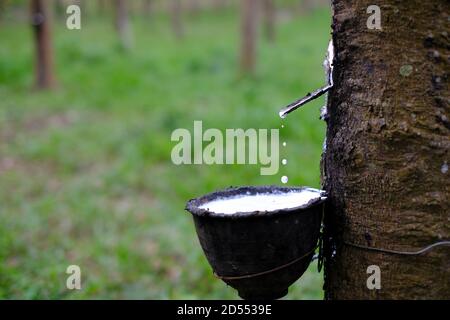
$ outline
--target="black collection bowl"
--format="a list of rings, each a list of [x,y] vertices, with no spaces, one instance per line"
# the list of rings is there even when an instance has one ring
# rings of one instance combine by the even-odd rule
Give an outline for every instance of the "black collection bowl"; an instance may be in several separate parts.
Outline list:
[[[215,213],[199,207],[214,200],[230,198],[242,195],[265,194],[276,194],[309,189],[305,187],[251,186],[245,187],[231,188],[213,193],[188,201],[186,208],[193,216],[197,234],[202,248],[216,276],[238,291],[239,296],[244,299],[278,299],[288,294],[288,287],[301,277],[311,262],[319,237],[323,205],[326,198],[318,189],[318,197],[299,207],[268,211],[242,212],[231,214]]]

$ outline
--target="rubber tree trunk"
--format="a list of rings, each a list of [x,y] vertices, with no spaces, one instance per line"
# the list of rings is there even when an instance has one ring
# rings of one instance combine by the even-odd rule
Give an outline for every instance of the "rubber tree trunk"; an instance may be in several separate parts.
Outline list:
[[[374,2],[370,0],[333,0],[333,37],[336,50],[334,76],[335,87],[330,93],[328,105],[327,148],[322,160],[323,182],[331,202],[325,213],[325,298],[330,299],[450,299],[450,247],[437,247],[423,255],[415,256],[382,253],[358,248],[352,245],[407,251],[414,251],[436,242],[450,239],[450,188],[448,166],[450,159],[449,59],[450,54],[448,20],[450,2],[445,0],[411,0],[407,1],[381,0],[376,2],[381,10],[381,30],[368,30],[366,8]],[[369,290],[367,286],[367,267],[374,264],[380,268],[381,289]]]
[[[51,29],[51,16],[49,6],[49,2],[45,0],[31,0],[31,19],[34,33],[35,51],[35,86],[39,89],[47,89],[55,86],[54,66],[54,62]]]
[[[245,74],[251,74],[255,72],[256,58],[257,22],[258,0],[241,0],[241,44],[240,63],[241,71]]]
[[[122,49],[129,51],[133,46],[133,42],[131,29],[129,19],[127,4],[126,0],[115,0],[115,21],[116,29],[118,33]]]

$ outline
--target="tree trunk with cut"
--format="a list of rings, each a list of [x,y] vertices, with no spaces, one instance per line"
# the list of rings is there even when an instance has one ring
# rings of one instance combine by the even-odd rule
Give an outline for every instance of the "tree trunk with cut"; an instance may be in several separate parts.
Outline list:
[[[450,248],[442,246],[417,256],[382,253],[358,248],[354,245],[414,252],[432,243],[450,239],[450,188],[448,166],[450,162],[449,56],[450,56],[448,17],[450,2],[445,0],[412,0],[406,1],[380,0],[375,3],[381,8],[382,30],[368,30],[366,9],[374,2],[369,0],[333,0],[333,36],[335,48],[334,86],[329,96],[326,148],[322,160],[323,185],[329,195],[330,201],[325,213],[325,297],[329,299],[450,299]],[[367,268],[370,264],[379,266],[381,273],[381,290],[369,290],[367,286]]]
[[[35,86],[39,89],[48,89],[55,86],[54,66],[54,62],[51,29],[51,16],[47,0],[31,0],[31,19],[34,33],[35,51]]]

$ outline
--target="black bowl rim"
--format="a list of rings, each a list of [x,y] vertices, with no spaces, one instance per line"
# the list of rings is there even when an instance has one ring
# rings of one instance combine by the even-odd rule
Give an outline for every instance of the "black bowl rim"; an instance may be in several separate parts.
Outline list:
[[[205,195],[189,200],[186,205],[185,209],[193,215],[195,216],[204,217],[225,218],[230,219],[254,217],[269,216],[305,210],[317,205],[324,203],[327,199],[325,191],[305,186],[297,187],[293,187],[271,185],[267,186],[249,186],[231,187],[221,190],[209,193]],[[286,208],[270,211],[238,212],[231,214],[217,213],[199,208],[203,203],[208,202],[221,197],[241,194],[249,192],[252,194],[261,193],[272,193],[274,190],[283,192],[298,191],[302,191],[307,189],[317,191],[320,193],[319,197],[311,200],[300,206],[290,208]]]

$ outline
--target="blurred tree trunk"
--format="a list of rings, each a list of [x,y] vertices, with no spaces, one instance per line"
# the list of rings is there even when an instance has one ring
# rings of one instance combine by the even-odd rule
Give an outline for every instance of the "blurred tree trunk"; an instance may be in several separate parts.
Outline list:
[[[228,1],[226,0],[215,0],[214,3],[215,10],[216,9],[221,9],[225,8],[228,4]]]
[[[264,30],[265,36],[270,42],[274,42],[275,40],[276,35],[275,31],[276,17],[276,12],[274,0],[263,0],[264,23]]]
[[[450,239],[450,190],[448,166],[450,153],[449,60],[448,12],[450,12],[450,2],[445,0],[413,1],[378,0],[377,5],[381,8],[382,30],[369,30],[366,24],[370,14],[364,15],[371,1],[363,0],[333,0],[333,35],[336,51],[334,74],[334,86],[329,96],[326,147],[322,160],[322,180],[330,201],[325,214],[325,295],[327,299],[450,299],[450,252],[448,247],[436,247],[425,254],[413,256],[384,253],[359,248],[354,245],[406,251],[416,251],[433,243]],[[368,290],[367,283],[369,276],[367,267],[377,265],[381,272],[381,290]]]
[[[142,10],[142,5],[139,1],[135,0],[133,1],[127,1],[128,5],[128,12],[129,16],[134,17],[140,15],[144,13]]]
[[[309,14],[313,11],[315,4],[314,5],[314,0],[301,0],[301,1],[298,7],[299,9],[299,13],[303,15],[304,14],[308,15]]]
[[[257,20],[258,0],[241,0],[241,41],[240,66],[243,73],[251,74],[255,71],[256,61],[256,51],[257,29]]]
[[[49,2],[45,0],[31,0],[31,16],[34,33],[35,47],[35,84],[38,89],[47,89],[55,86],[54,66],[54,62],[51,29],[51,15],[49,7]]]
[[[194,14],[198,13],[200,10],[200,5],[199,0],[189,0],[187,8],[188,12]]]
[[[115,19],[116,29],[118,33],[121,45],[123,49],[128,50],[132,49],[132,37],[126,0],[115,0]]]
[[[144,15],[148,17],[151,16],[151,15],[153,11],[153,0],[143,0],[143,9]]]
[[[4,14],[6,7],[6,0],[0,0],[0,23],[2,22]]]
[[[106,0],[97,0],[97,9],[98,13],[103,14],[108,11],[108,1]]]
[[[184,28],[181,19],[182,8],[180,0],[171,0],[171,7],[170,5],[171,16],[172,28],[175,35],[178,39],[179,39],[183,38],[184,34]]]

